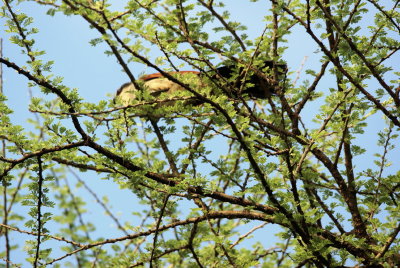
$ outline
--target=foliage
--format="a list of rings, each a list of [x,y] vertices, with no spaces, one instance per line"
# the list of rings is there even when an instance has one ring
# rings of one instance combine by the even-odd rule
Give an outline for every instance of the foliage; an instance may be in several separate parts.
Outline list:
[[[42,92],[43,98],[32,98],[29,108],[33,130],[26,130],[22,124],[15,124],[11,118],[14,107],[7,107],[7,96],[0,96],[0,135],[3,151],[0,158],[2,237],[1,257],[5,267],[22,264],[25,260],[12,258],[16,251],[35,267],[50,265],[81,267],[134,267],[143,265],[181,267],[341,267],[359,265],[365,267],[391,267],[400,264],[400,193],[400,172],[395,164],[400,123],[399,73],[398,66],[400,43],[400,15],[397,1],[355,0],[317,0],[295,1],[269,0],[270,7],[260,28],[261,35],[254,39],[248,37],[245,25],[232,19],[223,2],[208,0],[130,0],[122,10],[116,10],[111,1],[81,0],[49,0],[25,1],[47,6],[49,15],[60,13],[70,16],[80,16],[98,36],[89,42],[94,46],[106,44],[106,55],[115,57],[130,81],[140,88],[141,95],[127,106],[111,98],[97,103],[85,102],[79,91],[63,85],[63,79],[52,72],[53,61],[44,60],[45,52],[36,46],[33,19],[17,9],[24,1],[3,0],[1,15],[6,21],[6,31],[10,42],[22,49],[26,63],[18,63],[12,58],[1,56],[1,63],[27,79],[32,90]],[[295,66],[288,66],[288,73],[283,75],[276,67],[265,69],[262,64],[269,60],[284,64],[288,48],[299,44],[287,42],[298,31],[313,40],[321,62],[305,72],[299,85],[300,72],[294,72]],[[132,192],[132,198],[115,210],[130,205],[131,218],[123,224],[108,203],[107,197],[102,198],[85,181],[84,176],[108,180]],[[149,66],[183,87],[185,91],[155,98],[144,89],[132,66]],[[244,81],[253,74],[266,78],[276,89],[276,94],[264,99],[252,100],[240,92],[253,85]],[[96,233],[103,223],[90,215],[87,207],[92,197],[117,227],[109,233]],[[233,65],[246,75],[226,80],[214,75],[216,68],[223,65]],[[203,72],[202,85],[171,73],[187,68]],[[16,234],[26,236],[26,244],[12,242]],[[189,105],[186,98],[198,98],[202,105]],[[375,21],[364,21],[362,17],[372,13]],[[374,124],[379,131],[373,132],[368,124]],[[375,165],[366,164],[373,156]],[[76,191],[85,191],[85,195],[78,195]],[[166,98],[172,101],[162,105]]]

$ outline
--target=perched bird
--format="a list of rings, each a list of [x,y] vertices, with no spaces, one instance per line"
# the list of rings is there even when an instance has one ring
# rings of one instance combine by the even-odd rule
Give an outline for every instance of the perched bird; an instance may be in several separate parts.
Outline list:
[[[173,82],[166,78],[160,73],[156,73],[139,77],[144,83],[145,88],[150,91],[150,94],[156,97],[160,95],[161,93],[166,92],[172,93],[184,89],[182,86]],[[128,104],[131,100],[136,98],[135,92],[137,91],[133,83],[128,82],[122,85],[117,91],[117,96],[124,104]],[[170,72],[171,75],[178,73],[184,75],[191,74],[197,79],[196,83],[201,83],[199,78],[200,72],[196,71],[182,71],[178,72]]]
[[[213,79],[222,78],[229,81],[231,88],[238,90],[240,89],[245,79],[245,83],[250,83],[244,88],[243,92],[236,91],[235,94],[241,94],[248,95],[252,98],[263,99],[267,98],[275,93],[275,85],[270,81],[272,80],[271,75],[266,75],[271,79],[268,79],[251,71],[249,75],[245,75],[242,67],[238,70],[233,66],[223,66],[218,68],[217,68],[215,73],[208,75]],[[140,77],[140,80],[143,81],[144,88],[150,91],[150,95],[157,96],[164,92],[172,93],[181,90],[185,90],[182,86],[166,78],[160,73],[156,73]],[[132,83],[124,83],[117,91],[117,97],[125,104],[129,104],[129,102],[137,97],[134,93],[138,91]],[[200,86],[203,84],[202,78],[203,74],[197,71],[181,71],[179,72],[171,72],[170,75],[178,74],[191,76],[189,78],[193,80],[193,85]],[[287,69],[286,64],[276,64],[279,76],[285,74]],[[274,65],[274,61],[266,61],[264,67],[267,68],[272,69]],[[236,77],[235,81],[231,81],[233,77]]]

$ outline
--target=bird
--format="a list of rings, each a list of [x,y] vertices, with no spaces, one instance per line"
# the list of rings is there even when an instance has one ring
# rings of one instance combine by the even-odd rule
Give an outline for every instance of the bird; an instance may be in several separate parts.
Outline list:
[[[236,90],[230,93],[234,96],[239,94],[243,95],[247,95],[251,98],[256,99],[265,99],[275,94],[276,92],[276,85],[272,84],[272,76],[267,74],[267,79],[263,76],[250,71],[250,75],[246,75],[243,68],[237,68],[233,65],[225,65],[215,69],[215,71],[206,71],[206,74],[198,71],[186,71],[170,72],[169,75],[176,75],[189,76],[192,85],[199,86],[205,85],[202,78],[205,75],[211,78],[211,80],[218,79],[224,79],[229,83],[230,87]],[[143,83],[143,87],[149,91],[152,96],[157,97],[161,95],[161,93],[173,93],[182,90],[186,90],[182,86],[168,79],[161,73],[155,73],[146,75],[139,78]],[[136,92],[138,91],[135,87],[133,83],[129,82],[122,85],[117,91],[116,97],[120,99],[123,104],[128,105],[132,100],[137,98]],[[282,63],[277,64],[272,61],[265,61],[263,68],[268,68],[270,71],[275,65],[278,69],[278,75],[281,76],[287,72],[287,65]],[[244,80],[247,85],[241,93],[239,90]],[[202,103],[200,100],[188,102],[188,103],[197,105]],[[231,80],[235,77],[234,81]]]
[[[163,76],[163,74],[159,73],[154,73],[152,74],[145,75],[139,78],[143,83],[144,88],[148,89],[152,96],[157,97],[165,92],[171,93],[185,89],[182,86],[176,83],[171,81]],[[127,82],[122,85],[117,91],[117,97],[125,104],[129,104],[131,100],[135,99],[137,98],[136,94],[137,90],[132,82]],[[175,74],[186,75],[190,74],[194,75],[194,78],[199,78],[200,72],[196,71],[181,71],[177,72],[169,72],[170,75],[177,75]],[[196,83],[200,83],[200,79],[197,79]]]

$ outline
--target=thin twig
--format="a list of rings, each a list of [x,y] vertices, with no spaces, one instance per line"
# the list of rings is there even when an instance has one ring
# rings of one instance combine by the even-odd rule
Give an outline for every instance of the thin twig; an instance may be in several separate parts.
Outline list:
[[[69,240],[63,237],[59,237],[55,236],[45,233],[41,233],[40,236],[44,237],[48,237],[55,240],[60,241],[62,241],[77,247],[83,247],[86,245],[70,240]],[[0,226],[7,229],[15,231],[21,233],[32,235],[37,237],[39,234],[36,232],[32,232],[23,230],[16,227],[11,226],[0,223]]]
[[[161,209],[160,214],[157,220],[155,234],[154,232],[153,245],[151,252],[150,263],[150,268],[154,267],[153,266],[153,262],[155,257],[155,253],[157,248],[157,241],[159,233],[159,228],[161,223],[167,206],[170,196],[169,194],[166,194],[164,198],[163,205]]]
[[[37,157],[38,165],[38,183],[37,190],[38,194],[37,199],[38,197],[37,206],[37,231],[38,229],[37,235],[36,254],[35,252],[34,267],[36,268],[38,265],[40,249],[41,240],[42,220],[42,211],[41,213],[42,208],[42,204],[43,188],[42,190],[44,180],[42,172],[43,172],[42,165],[42,161],[40,156]]]
[[[246,233],[239,237],[236,242],[235,242],[229,247],[231,248],[235,247],[238,243],[239,244],[241,240],[245,239],[247,237],[251,234],[258,229],[259,229],[265,226],[268,223],[263,223],[261,224],[257,226],[256,226],[250,230]]]

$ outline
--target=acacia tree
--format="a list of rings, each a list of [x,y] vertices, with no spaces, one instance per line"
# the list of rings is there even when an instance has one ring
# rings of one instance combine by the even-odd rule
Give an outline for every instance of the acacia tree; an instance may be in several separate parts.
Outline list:
[[[112,98],[98,103],[87,102],[80,97],[79,91],[69,87],[50,70],[53,63],[42,60],[44,52],[35,46],[32,19],[18,10],[19,1],[3,0],[1,15],[5,19],[9,40],[21,49],[27,61],[17,62],[9,55],[1,56],[1,63],[27,79],[32,90],[43,93],[43,98],[32,98],[29,109],[36,130],[28,131],[11,119],[10,114],[19,107],[7,107],[7,96],[1,95],[1,137],[3,147],[0,170],[2,199],[1,256],[6,267],[22,263],[22,251],[34,267],[50,265],[133,267],[142,265],[184,267],[343,267],[347,266],[390,267],[400,263],[399,169],[390,162],[395,161],[400,123],[399,73],[394,58],[399,59],[400,18],[397,1],[355,0],[320,0],[292,1],[270,0],[265,22],[260,23],[261,35],[251,41],[245,34],[246,26],[231,19],[222,2],[197,0],[130,0],[121,11],[105,1],[79,0],[38,0],[33,2],[49,7],[49,16],[57,12],[82,17],[98,36],[91,44],[107,44],[107,53],[117,60],[129,80],[139,90],[128,105]],[[301,76],[303,83],[297,86],[298,74],[291,65],[284,75],[276,66],[284,64],[287,49],[298,44],[287,42],[293,31],[301,31],[314,42],[321,62]],[[95,179],[105,178],[132,192],[132,199],[120,205],[135,213],[123,224],[109,207],[84,180],[85,171],[94,171]],[[133,65],[149,67],[185,89],[168,95],[153,96],[147,92]],[[87,216],[85,204],[93,195],[116,226],[111,236],[95,232],[103,223]],[[252,99],[241,92],[253,85],[245,80],[253,74],[275,87],[275,93],[265,99]],[[228,80],[214,74],[220,65],[236,66],[236,74]],[[201,83],[193,83],[193,77],[177,75],[171,72],[190,68],[202,72]],[[88,192],[84,196],[74,193],[74,175]],[[375,21],[361,21],[367,12],[374,13]],[[12,241],[16,235],[24,235],[25,245]],[[30,208],[28,215],[18,212],[18,204]],[[371,121],[379,128],[375,134],[367,130]],[[377,146],[361,145],[358,141],[365,138]],[[375,157],[374,166],[366,166],[365,159]],[[272,68],[264,68],[266,60],[277,62]],[[201,100],[202,105],[192,105],[187,99]],[[276,235],[277,242],[270,248],[271,235]],[[279,226],[280,231],[271,234],[272,225]],[[320,81],[327,78],[328,86]]]

